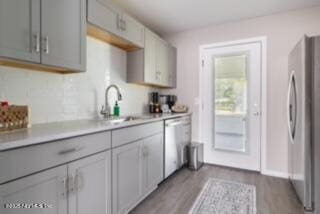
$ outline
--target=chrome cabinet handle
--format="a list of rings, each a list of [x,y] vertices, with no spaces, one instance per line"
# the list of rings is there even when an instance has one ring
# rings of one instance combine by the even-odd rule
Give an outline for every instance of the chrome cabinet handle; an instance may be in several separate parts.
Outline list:
[[[61,192],[62,197],[67,197],[68,187],[68,182],[67,184],[68,178],[66,177],[65,176],[62,180],[62,194]]]
[[[45,37],[44,38],[45,45],[44,52],[47,54],[49,54],[49,37],[47,36]]]
[[[147,146],[143,146],[142,149],[142,151],[143,157],[147,157],[148,155],[148,150]]]
[[[34,49],[36,53],[39,53],[40,51],[40,34],[38,33],[37,32],[34,36],[35,44]]]
[[[124,20],[122,20],[123,25],[123,29],[122,30],[126,31],[126,21]]]
[[[68,185],[69,189],[68,187],[68,193],[71,194],[75,191],[75,180],[73,175],[71,175],[68,179]]]
[[[84,177],[82,173],[81,172],[77,172],[77,174],[76,174],[74,183],[75,183],[74,185],[76,189],[78,192],[82,190],[80,189],[83,189],[84,185]]]
[[[75,152],[79,151],[83,149],[83,147],[79,147],[81,148],[74,148],[63,150],[59,152],[58,151],[58,155],[64,155]]]
[[[119,15],[117,15],[117,29],[123,30],[121,28],[121,17],[120,19]]]

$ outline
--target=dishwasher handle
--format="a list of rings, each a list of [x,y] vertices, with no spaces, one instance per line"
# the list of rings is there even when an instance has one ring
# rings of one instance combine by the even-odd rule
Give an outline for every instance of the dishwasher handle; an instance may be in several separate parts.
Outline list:
[[[169,127],[181,125],[190,125],[190,122],[172,122],[170,123],[166,123],[166,127]]]

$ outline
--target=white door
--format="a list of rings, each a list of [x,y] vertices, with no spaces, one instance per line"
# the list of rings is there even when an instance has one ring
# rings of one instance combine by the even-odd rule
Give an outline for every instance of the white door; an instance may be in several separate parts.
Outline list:
[[[252,170],[260,171],[260,162],[261,104],[261,74],[262,50],[260,42],[232,44],[203,48],[201,52],[203,63],[203,71],[201,75],[201,98],[202,102],[201,119],[201,137],[204,144],[204,160],[208,163]]]
[[[111,154],[110,150],[105,152],[101,153],[81,159],[77,161],[73,162],[68,165],[69,183],[69,214],[86,214],[90,213],[95,214],[111,214]]]

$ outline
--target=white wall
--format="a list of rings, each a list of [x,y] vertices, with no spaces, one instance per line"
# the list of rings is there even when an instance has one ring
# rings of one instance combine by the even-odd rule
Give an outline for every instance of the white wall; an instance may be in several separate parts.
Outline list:
[[[136,114],[141,113],[147,110],[146,105],[148,102],[148,94],[153,88],[129,84],[126,83],[126,52],[97,40],[87,36],[87,72],[79,74],[66,74],[66,75],[12,68],[0,66],[0,100],[7,100],[12,104],[28,105],[31,107],[32,121],[33,124],[68,120],[93,118],[97,116],[104,102],[104,94],[106,87],[112,83],[117,84],[120,88],[124,99],[119,103],[121,108],[121,114]],[[111,91],[110,101],[115,101],[115,91]]]
[[[267,94],[267,112],[268,116],[267,127],[267,149],[266,153],[267,157],[266,169],[281,175],[286,175],[287,171],[287,140],[286,117],[287,71],[287,57],[290,51],[298,41],[304,34],[313,35],[320,34],[320,7],[307,9],[257,18],[219,25],[168,35],[166,37],[170,42],[178,48],[178,88],[172,91],[168,91],[178,95],[180,103],[188,104],[193,112],[193,136],[194,140],[198,140],[199,107],[196,102],[199,95],[199,46],[218,42],[229,41],[261,36],[267,36]]]

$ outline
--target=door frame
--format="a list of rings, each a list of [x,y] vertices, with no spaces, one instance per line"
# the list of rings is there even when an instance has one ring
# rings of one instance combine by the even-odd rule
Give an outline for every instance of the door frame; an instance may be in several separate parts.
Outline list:
[[[207,49],[245,44],[254,43],[261,43],[261,113],[260,111],[261,118],[260,123],[261,127],[260,136],[260,172],[263,174],[267,174],[266,162],[267,142],[267,36],[261,36],[260,37],[256,37],[238,40],[222,42],[215,43],[211,44],[201,45],[199,47],[199,96],[200,100],[199,104],[199,124],[198,128],[199,137],[202,142],[203,138],[202,134],[203,114],[203,102],[202,102],[204,95],[203,88],[204,68],[204,51]]]

